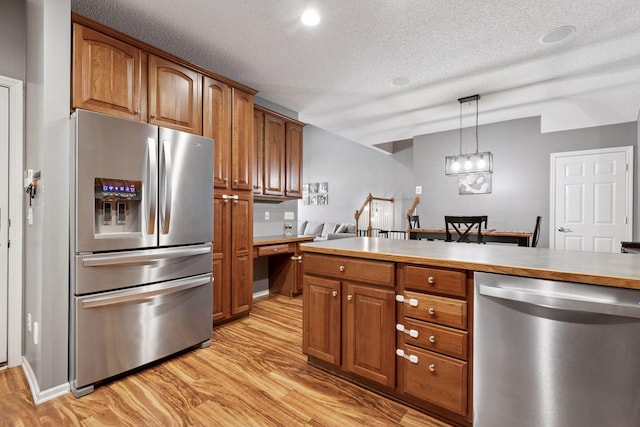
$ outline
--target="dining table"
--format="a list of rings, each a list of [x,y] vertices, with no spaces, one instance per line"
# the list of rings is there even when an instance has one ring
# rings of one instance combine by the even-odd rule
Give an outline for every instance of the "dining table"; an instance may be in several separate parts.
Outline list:
[[[481,232],[484,242],[491,242],[517,244],[519,246],[530,246],[530,242],[533,235],[534,234],[530,231],[504,230],[488,229]],[[408,230],[409,239],[418,240],[422,239],[431,240],[446,240],[446,232],[444,228],[415,228]]]

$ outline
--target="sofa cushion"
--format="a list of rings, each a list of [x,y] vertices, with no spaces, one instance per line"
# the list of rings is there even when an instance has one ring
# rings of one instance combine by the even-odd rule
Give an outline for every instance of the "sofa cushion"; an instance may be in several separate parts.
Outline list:
[[[300,235],[304,235],[305,229],[308,221],[306,220],[302,220],[304,221],[298,221],[298,229],[297,234]]]
[[[336,229],[338,226],[338,224],[334,223],[324,223],[321,235],[323,237],[327,237],[328,234],[333,233],[334,233]]]
[[[335,232],[338,233],[348,233],[355,234],[355,224],[347,223],[343,223],[338,226],[338,227]]]
[[[322,235],[323,225],[323,223],[319,222],[317,222],[309,221],[306,226],[303,234],[306,235],[315,235],[319,237]]]

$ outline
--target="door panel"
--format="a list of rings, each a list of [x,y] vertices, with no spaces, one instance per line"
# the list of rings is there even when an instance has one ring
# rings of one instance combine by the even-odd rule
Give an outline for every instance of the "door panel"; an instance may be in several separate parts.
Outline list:
[[[231,272],[233,282],[232,289],[232,300],[231,315],[236,315],[242,313],[249,312],[252,306],[253,288],[253,233],[252,229],[253,217],[253,195],[249,192],[235,195],[231,207],[232,228],[231,232],[232,266]]]
[[[7,172],[0,174],[0,366],[7,361],[8,327],[7,317],[8,309],[8,253],[7,249],[8,235],[8,204],[9,196],[8,192],[9,186]],[[8,164],[9,152],[9,89],[0,85],[0,171],[7,171],[9,166]]]
[[[230,175],[231,119],[231,88],[227,85],[205,76],[203,100],[203,135],[214,140],[214,172],[213,177],[214,183],[214,187],[225,190],[230,188],[229,183]]]
[[[213,144],[211,139],[160,127],[159,146],[159,180],[158,213],[159,245],[164,246],[209,242],[213,240],[212,204],[213,184],[212,180],[213,170]]]
[[[632,165],[632,147],[620,147],[616,148],[552,154],[552,225],[550,247],[560,249],[606,252],[619,252],[620,241],[631,240],[632,220],[631,207],[632,181],[631,177]]]
[[[303,299],[304,308],[303,313],[303,352],[308,355],[338,366],[341,362],[340,353],[341,332],[340,328],[341,322],[340,281],[326,279],[305,275],[303,279],[304,284]]]
[[[231,188],[234,190],[252,190],[252,176],[254,130],[253,119],[254,103],[253,96],[240,90],[233,88],[232,93],[233,114],[232,119],[232,136],[231,159]]]

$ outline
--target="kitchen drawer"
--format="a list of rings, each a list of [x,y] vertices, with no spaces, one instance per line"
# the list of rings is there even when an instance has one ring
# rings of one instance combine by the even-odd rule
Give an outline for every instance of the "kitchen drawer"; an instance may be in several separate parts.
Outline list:
[[[420,290],[444,294],[448,295],[464,297],[467,295],[466,278],[466,273],[461,271],[432,268],[418,266],[406,265],[401,268],[403,280],[404,289],[411,289]]]
[[[467,302],[462,300],[455,299],[409,291],[405,291],[403,294],[405,302],[402,305],[401,310],[404,310],[404,316],[426,321],[436,323],[461,329],[467,329]]]
[[[323,255],[311,253],[306,253],[303,258],[303,263],[305,274],[312,274],[332,277],[342,280],[350,280],[391,287],[395,287],[394,263],[389,262],[366,260],[337,256]]]
[[[467,412],[467,400],[468,396],[467,389],[468,366],[467,362],[462,361],[408,345],[402,348],[405,357],[398,357],[398,365],[401,377],[400,386],[402,393],[430,402],[464,416]]]
[[[468,358],[468,334],[467,332],[409,318],[404,317],[401,322],[396,328],[403,337],[406,344],[414,345],[419,347],[465,360]]]
[[[257,246],[257,254],[259,257],[279,254],[286,253],[291,253],[295,252],[295,244],[292,248],[289,244],[277,244],[265,246]]]

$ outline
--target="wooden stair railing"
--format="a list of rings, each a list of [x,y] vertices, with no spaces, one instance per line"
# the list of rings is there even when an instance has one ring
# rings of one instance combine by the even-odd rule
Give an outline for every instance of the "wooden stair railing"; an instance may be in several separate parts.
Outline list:
[[[407,217],[407,233],[410,228],[411,230],[410,217],[414,216],[417,206],[420,202],[420,198],[416,196],[411,207],[407,212],[406,219]]]
[[[372,211],[371,207],[373,201],[385,201],[393,203],[395,199],[391,198],[383,198],[375,197],[370,193],[369,193],[362,205],[360,209],[356,211],[354,216],[355,220],[356,236],[361,236],[372,237],[372,230],[371,219]],[[368,208],[367,221],[367,225],[366,230],[361,230],[359,224],[359,220],[361,216],[364,212],[365,208]]]

